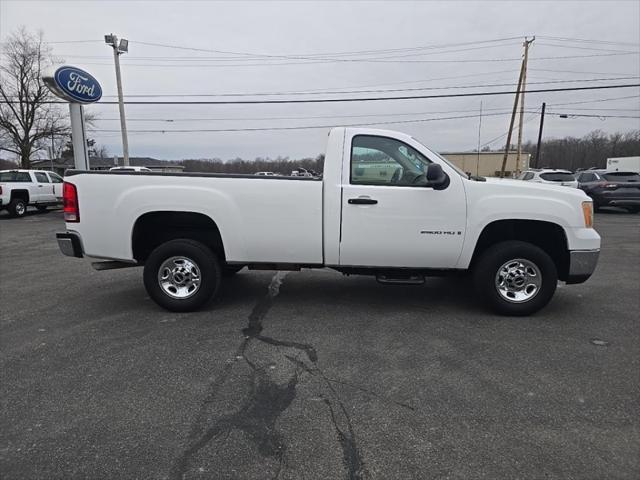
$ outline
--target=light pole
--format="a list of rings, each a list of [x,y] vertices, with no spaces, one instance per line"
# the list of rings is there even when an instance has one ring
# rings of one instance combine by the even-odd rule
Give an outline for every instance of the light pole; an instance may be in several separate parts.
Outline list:
[[[123,96],[119,57],[122,54],[128,52],[128,40],[122,39],[118,42],[117,36],[112,34],[104,36],[106,44],[111,46],[113,49],[116,73],[119,109],[120,116],[123,151],[123,160],[124,166],[129,166],[128,138],[127,135]]]

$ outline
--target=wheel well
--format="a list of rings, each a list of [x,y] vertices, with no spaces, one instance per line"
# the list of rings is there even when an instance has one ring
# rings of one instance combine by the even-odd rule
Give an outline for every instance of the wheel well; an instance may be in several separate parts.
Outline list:
[[[173,239],[186,238],[198,241],[208,246],[213,251],[218,254],[221,261],[225,259],[222,239],[217,225],[211,218],[203,214],[191,212],[159,211],[144,214],[137,219],[134,226],[132,236],[132,246],[133,256],[139,263],[144,263],[152,251],[161,244]]]
[[[29,203],[29,195],[28,190],[12,190],[11,195],[11,200],[17,199],[15,198],[21,199],[27,203]]]
[[[562,227],[551,222],[530,220],[512,220],[502,220],[493,222],[485,227],[477,241],[472,260],[472,265],[484,250],[501,241],[512,240],[520,240],[536,245],[547,253],[553,260],[558,271],[558,278],[564,281],[567,277],[569,266],[569,255],[566,235]]]

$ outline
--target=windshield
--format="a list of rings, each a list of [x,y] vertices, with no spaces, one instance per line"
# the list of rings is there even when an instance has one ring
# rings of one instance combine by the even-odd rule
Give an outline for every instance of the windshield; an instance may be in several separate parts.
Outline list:
[[[574,176],[570,173],[566,172],[551,172],[547,173],[543,173],[539,176],[544,180],[548,181],[561,182],[573,181],[575,180]]]
[[[603,178],[609,181],[624,182],[640,182],[640,174],[633,172],[613,172],[611,173],[600,174]]]

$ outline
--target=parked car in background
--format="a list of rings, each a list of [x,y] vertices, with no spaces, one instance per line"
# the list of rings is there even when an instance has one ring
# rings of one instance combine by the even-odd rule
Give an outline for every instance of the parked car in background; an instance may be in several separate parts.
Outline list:
[[[35,170],[17,169],[0,171],[0,209],[8,209],[10,216],[21,217],[25,215],[28,206],[34,206],[42,212],[51,206],[58,206],[62,204],[63,190],[63,179],[54,172]]]
[[[300,167],[296,168],[298,169],[292,170],[292,171],[290,175],[296,177],[296,176],[303,177],[318,177],[319,175],[315,172],[312,170],[308,170],[304,168]]]
[[[578,182],[578,187],[584,191],[593,201],[595,211],[597,211],[602,207],[613,206],[622,207],[633,213],[640,212],[640,173],[628,171],[586,170],[576,174],[576,178]]]
[[[566,186],[574,188],[578,188],[578,183],[575,178],[573,173],[568,170],[556,169],[530,169],[523,172],[518,178],[519,180],[530,181],[540,183],[552,184]]]
[[[153,171],[146,167],[138,166],[120,166],[118,167],[113,167],[109,169],[109,171],[132,172],[149,172]]]

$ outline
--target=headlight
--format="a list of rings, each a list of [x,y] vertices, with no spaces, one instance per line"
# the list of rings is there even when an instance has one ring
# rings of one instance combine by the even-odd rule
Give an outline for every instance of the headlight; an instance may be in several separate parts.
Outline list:
[[[584,219],[585,227],[588,228],[593,228],[593,203],[590,201],[584,201],[586,202],[582,202],[582,207]]]

